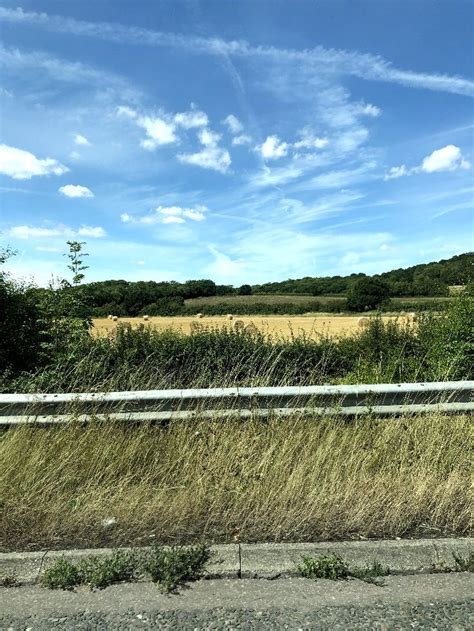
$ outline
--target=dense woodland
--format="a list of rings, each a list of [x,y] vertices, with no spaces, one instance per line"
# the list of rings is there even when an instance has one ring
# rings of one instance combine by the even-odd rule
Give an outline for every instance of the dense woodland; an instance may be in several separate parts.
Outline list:
[[[266,294],[308,294],[307,311],[318,311],[318,302],[310,298],[327,295],[345,297],[357,281],[366,278],[376,279],[388,287],[388,297],[447,296],[451,285],[466,285],[472,282],[474,253],[466,253],[446,260],[400,269],[369,277],[363,274],[353,274],[349,276],[309,277],[251,286],[243,285],[237,288],[230,285],[219,285],[210,280],[191,280],[184,283],[147,281],[130,282],[123,280],[113,280],[84,284],[77,288],[91,316],[105,316],[111,313],[119,316],[156,315],[190,314],[202,309],[185,302],[194,298],[233,295]],[[290,297],[287,305],[275,305],[271,312],[282,313],[304,312],[303,306],[292,306]],[[230,308],[225,304],[209,306],[205,312],[211,314],[226,313]],[[269,312],[269,306],[253,303],[251,312],[258,313]],[[333,304],[329,308],[336,311],[344,310],[343,301]],[[328,310],[328,305],[322,302],[320,310]],[[239,310],[233,302],[234,313]],[[242,305],[243,313],[247,307]]]

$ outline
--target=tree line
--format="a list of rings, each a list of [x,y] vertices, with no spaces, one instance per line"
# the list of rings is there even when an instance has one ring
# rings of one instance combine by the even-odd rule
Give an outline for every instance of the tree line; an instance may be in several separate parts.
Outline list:
[[[160,315],[174,315],[194,312],[193,306],[185,302],[191,299],[204,297],[261,294],[305,294],[313,297],[331,295],[348,298],[348,309],[358,310],[369,308],[376,308],[393,297],[449,296],[449,285],[468,285],[472,280],[474,253],[466,253],[442,261],[394,270],[377,275],[353,274],[349,276],[311,277],[257,285],[246,284],[236,287],[216,283],[209,279],[191,280],[181,283],[174,281],[140,281],[110,280],[83,284],[79,287],[74,287],[89,310],[90,315],[98,317],[111,314],[119,316]],[[367,299],[360,297],[361,293],[368,295]]]

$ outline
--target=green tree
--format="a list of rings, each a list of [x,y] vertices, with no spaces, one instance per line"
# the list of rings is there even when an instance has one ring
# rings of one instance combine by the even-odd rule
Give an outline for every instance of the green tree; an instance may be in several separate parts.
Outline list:
[[[389,286],[383,281],[376,278],[366,277],[354,282],[349,289],[347,299],[347,308],[352,311],[360,311],[376,309],[389,301],[390,291]]]
[[[30,370],[36,367],[43,337],[41,329],[39,311],[35,302],[25,287],[17,283],[7,275],[4,271],[0,269],[0,373],[6,374],[7,370],[10,374],[17,374],[22,371]],[[11,249],[0,249],[0,264],[4,264],[10,256],[15,254]]]
[[[67,245],[69,246],[69,253],[65,254],[69,259],[70,262],[67,267],[73,272],[72,284],[77,285],[85,278],[83,273],[89,266],[85,265],[81,257],[90,256],[83,251],[83,246],[87,244],[85,242],[71,241],[67,241]]]
[[[252,293],[252,289],[250,285],[246,284],[243,285],[238,288],[238,295],[244,296],[247,295],[251,295]]]

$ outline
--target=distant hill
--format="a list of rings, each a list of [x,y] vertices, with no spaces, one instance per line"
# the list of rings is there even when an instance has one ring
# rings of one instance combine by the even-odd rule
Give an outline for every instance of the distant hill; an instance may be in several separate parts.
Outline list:
[[[373,276],[382,279],[389,285],[391,296],[442,296],[449,295],[449,286],[458,285],[465,285],[473,281],[474,261],[474,253],[465,253],[454,257],[426,264],[421,264],[406,268],[401,268]],[[252,286],[253,293],[274,293],[278,294],[287,293],[318,295],[344,294],[352,282],[367,275],[363,274],[353,274],[349,276],[315,277],[308,277]]]
[[[73,290],[81,292],[83,298],[94,315],[105,315],[109,314],[134,316],[145,313],[160,315],[173,315],[184,313],[191,306],[186,302],[192,299],[219,296],[247,296],[254,294],[280,295],[278,302],[284,301],[284,296],[290,295],[282,309],[288,310],[288,305],[295,301],[291,296],[297,294],[315,297],[322,296],[343,298],[351,283],[366,275],[354,274],[349,276],[309,277],[251,286],[247,284],[235,289],[232,285],[218,285],[207,279],[186,281],[186,283],[146,281],[130,282],[123,280],[111,280],[85,284]],[[383,279],[388,285],[391,297],[406,297],[429,296],[436,297],[449,296],[449,286],[462,286],[472,282],[474,253],[466,253],[446,260],[390,271],[374,277]]]

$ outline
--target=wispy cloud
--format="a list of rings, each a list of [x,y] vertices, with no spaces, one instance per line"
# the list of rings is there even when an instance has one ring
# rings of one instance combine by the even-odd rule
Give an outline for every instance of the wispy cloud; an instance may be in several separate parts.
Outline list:
[[[205,128],[199,132],[198,137],[200,142],[204,148],[200,151],[192,153],[182,154],[178,154],[178,160],[182,163],[198,166],[202,168],[214,170],[222,173],[226,173],[231,163],[231,158],[229,152],[225,149],[221,148],[218,144],[221,138],[220,134],[214,132]]]
[[[19,239],[26,240],[61,238],[70,238],[78,236],[82,237],[101,238],[106,236],[106,231],[100,226],[95,227],[84,225],[77,229],[73,229],[65,225],[60,224],[53,226],[42,226],[20,225],[11,227],[7,232],[8,236]]]
[[[231,114],[225,118],[223,122],[227,127],[230,133],[235,134],[240,134],[243,130],[243,126],[239,119],[235,115]]]
[[[254,46],[243,40],[235,40],[229,41],[217,38],[196,37],[157,31],[117,23],[81,21],[56,15],[27,11],[20,9],[0,8],[0,20],[21,24],[28,24],[51,31],[101,39],[107,41],[157,47],[178,48],[198,54],[225,55],[232,57],[270,59],[276,61],[302,63],[313,69],[323,66],[340,75],[350,75],[369,80],[390,82],[412,87],[474,96],[474,81],[461,77],[412,71],[398,68],[380,56],[335,49],[328,49],[321,46],[305,50],[286,49],[269,46]]]
[[[207,206],[200,205],[193,207],[167,206],[158,206],[153,213],[144,215],[131,215],[128,213],[122,213],[120,216],[122,222],[126,223],[146,225],[151,225],[160,223],[169,224],[171,223],[182,224],[188,220],[196,222],[205,221],[208,210]]]
[[[41,71],[57,81],[75,84],[84,84],[98,88],[103,91],[107,89],[112,90],[114,94],[126,100],[135,101],[139,98],[139,92],[120,76],[77,62],[73,62],[38,51],[30,52],[0,46],[0,67],[4,72],[9,71],[17,74],[26,71],[36,72]],[[0,7],[0,20],[2,9]]]

